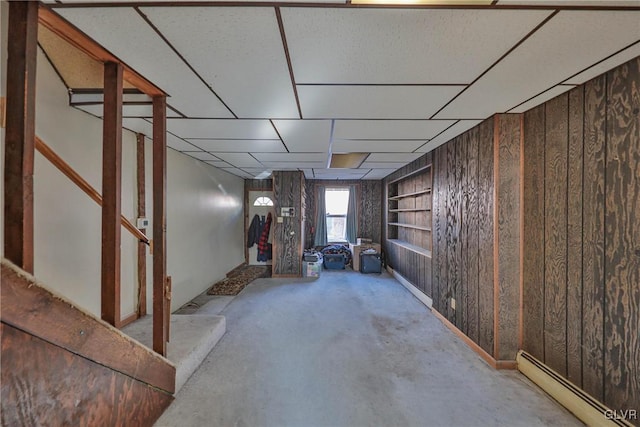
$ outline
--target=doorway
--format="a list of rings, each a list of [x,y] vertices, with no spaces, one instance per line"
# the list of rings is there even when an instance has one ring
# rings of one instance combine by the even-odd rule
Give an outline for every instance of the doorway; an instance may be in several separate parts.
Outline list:
[[[270,212],[272,216],[272,221],[269,233],[268,243],[272,243],[272,239],[274,224],[276,218],[273,200],[273,191],[260,191],[250,190],[249,193],[248,202],[248,219],[249,225],[256,214],[261,218],[266,218]],[[248,248],[248,265],[271,265],[273,260],[262,261],[258,261],[258,245],[254,244],[252,247]]]

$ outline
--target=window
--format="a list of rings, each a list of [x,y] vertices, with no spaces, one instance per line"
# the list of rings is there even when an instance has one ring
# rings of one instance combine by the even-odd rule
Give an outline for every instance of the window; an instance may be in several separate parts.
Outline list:
[[[325,192],[326,213],[327,235],[327,242],[346,242],[346,220],[349,196],[349,189],[343,188],[337,188],[331,189],[327,188]]]
[[[256,206],[273,206],[273,201],[268,197],[258,197],[255,201],[253,205]]]

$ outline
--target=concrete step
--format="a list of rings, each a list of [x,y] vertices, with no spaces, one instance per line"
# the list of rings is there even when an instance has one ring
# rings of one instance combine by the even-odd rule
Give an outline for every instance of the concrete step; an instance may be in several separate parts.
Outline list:
[[[199,314],[181,315],[171,315],[170,338],[167,348],[167,359],[176,365],[176,394],[195,371],[221,338],[226,331],[226,321],[224,316]],[[124,333],[148,347],[152,348],[152,316],[148,315],[134,322],[122,329]]]

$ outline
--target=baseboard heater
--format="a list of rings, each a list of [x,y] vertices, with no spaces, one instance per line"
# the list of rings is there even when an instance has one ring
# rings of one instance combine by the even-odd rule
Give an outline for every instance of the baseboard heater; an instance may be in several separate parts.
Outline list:
[[[624,418],[636,415],[635,410],[632,415],[612,410],[573,384],[528,353],[520,351],[516,358],[518,370],[536,384],[588,426],[617,426],[634,427]]]

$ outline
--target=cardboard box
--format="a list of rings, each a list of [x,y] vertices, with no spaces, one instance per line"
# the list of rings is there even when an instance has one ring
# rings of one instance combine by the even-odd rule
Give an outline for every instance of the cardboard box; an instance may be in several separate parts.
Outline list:
[[[356,241],[356,244],[359,245],[369,245],[373,243],[372,239],[366,238],[358,237]]]
[[[365,250],[372,248],[378,253],[382,252],[381,251],[381,245],[378,243],[372,243],[357,245],[359,244],[351,244],[350,242],[349,247],[352,254],[352,263],[353,261],[352,267],[354,271],[359,271],[360,267],[360,253]]]

